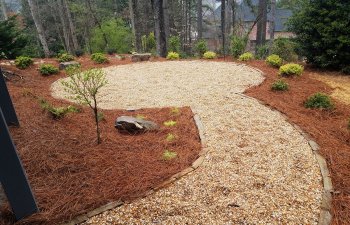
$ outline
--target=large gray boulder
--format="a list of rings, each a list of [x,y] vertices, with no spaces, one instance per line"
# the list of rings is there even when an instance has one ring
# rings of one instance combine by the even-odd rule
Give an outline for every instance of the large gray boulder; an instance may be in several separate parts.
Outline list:
[[[155,123],[154,122],[136,118],[135,117],[127,116],[120,116],[122,117],[118,117],[115,123],[115,128],[120,131],[122,132],[135,133],[140,133],[148,131],[157,130],[159,129],[159,126]]]
[[[80,63],[75,61],[71,61],[69,62],[63,62],[59,64],[59,69],[62,70],[63,70],[70,66],[79,66],[80,64]]]

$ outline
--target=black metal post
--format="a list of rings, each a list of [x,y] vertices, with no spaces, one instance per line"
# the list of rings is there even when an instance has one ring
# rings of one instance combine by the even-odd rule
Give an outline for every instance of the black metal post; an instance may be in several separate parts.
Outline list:
[[[0,108],[2,109],[7,125],[12,125],[19,126],[19,122],[13,105],[7,88],[3,75],[0,67]]]

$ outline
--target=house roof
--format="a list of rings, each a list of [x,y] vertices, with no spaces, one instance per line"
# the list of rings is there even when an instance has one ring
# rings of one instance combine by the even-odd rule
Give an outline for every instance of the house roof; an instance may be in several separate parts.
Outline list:
[[[245,1],[243,1],[237,8],[237,19],[241,19],[245,22],[250,22],[255,21],[258,8],[258,0],[251,0],[252,4],[255,8],[256,12],[252,12],[252,10],[250,6],[249,7]],[[288,9],[277,8],[276,10],[275,21],[275,31],[286,31],[287,29],[286,23],[288,19],[288,18],[292,16],[292,11]],[[215,13],[217,18],[220,18],[221,12],[221,5],[220,5],[216,8]],[[272,15],[271,10],[268,9],[267,21],[271,21],[272,19]]]

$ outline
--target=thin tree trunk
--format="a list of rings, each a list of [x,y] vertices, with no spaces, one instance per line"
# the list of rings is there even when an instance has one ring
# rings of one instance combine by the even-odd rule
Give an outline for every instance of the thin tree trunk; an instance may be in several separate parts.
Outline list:
[[[67,3],[67,0],[63,0],[64,8],[67,15],[68,22],[69,26],[70,33],[73,43],[74,50],[76,50],[80,49],[80,46],[79,46],[76,34],[76,30],[73,22],[71,12]]]
[[[29,5],[32,16],[38,33],[39,39],[42,45],[44,51],[45,57],[49,57],[50,56],[50,52],[45,35],[43,27],[39,18],[38,17],[38,11],[37,7],[33,1],[34,0],[27,0]]]
[[[191,45],[192,41],[191,33],[192,25],[191,27],[192,23],[191,10],[191,0],[189,0],[188,3],[188,34],[189,46],[189,50],[191,49]]]
[[[71,55],[73,52],[73,51],[70,39],[70,34],[68,26],[66,22],[66,17],[64,13],[63,0],[59,0],[57,1],[58,5],[58,9],[59,15],[61,21],[63,33],[64,41],[65,41],[65,45],[67,49],[67,50]]]
[[[4,0],[0,0],[1,8],[2,13],[3,17],[4,20],[8,20],[7,12],[6,7],[5,1]]]
[[[222,45],[224,57],[226,54],[226,43],[225,39],[226,40],[225,34],[226,28],[225,30],[226,26],[226,0],[221,0],[221,29],[222,41]]]
[[[267,0],[259,0],[259,8],[258,13],[261,17],[259,19],[257,23],[257,29],[256,42],[256,46],[260,46],[265,44],[266,40],[266,32],[267,14]]]
[[[97,139],[97,143],[100,144],[101,142],[101,138],[99,125],[98,110],[97,105],[97,101],[95,97],[94,98],[93,100],[94,102],[93,110],[95,119],[96,127]]]
[[[129,9],[130,17],[132,32],[133,36],[133,43],[136,49],[137,49],[136,44],[136,35],[135,22],[134,7],[134,3],[133,5],[134,0],[130,0],[128,1],[129,5]]]
[[[157,52],[159,56],[164,57],[166,56],[167,50],[166,38],[165,29],[164,13],[163,8],[163,0],[153,0],[154,15],[155,25],[155,32],[156,42]]]
[[[233,35],[236,31],[236,27],[235,29],[236,23],[236,1],[234,0],[232,0],[231,11],[232,9],[232,29]]]
[[[65,51],[67,51],[67,48],[63,39],[62,33],[58,25],[58,19],[56,13],[57,5],[57,1],[53,0],[50,0],[49,2],[50,6],[50,10],[51,14],[53,17],[55,28],[55,29],[60,40],[60,41],[64,47]]]
[[[198,35],[198,39],[202,39],[203,25],[203,15],[202,4],[202,0],[197,0],[197,27]]]
[[[168,49],[169,38],[170,34],[169,17],[169,7],[168,0],[163,0],[163,4],[162,5],[163,9],[164,25],[165,39],[166,43],[165,43]]]
[[[96,16],[96,15],[92,8],[90,0],[87,0],[86,2],[88,6],[90,12],[95,21],[95,22],[98,26],[102,33],[102,35],[106,45],[106,47],[107,49],[109,45],[108,41],[107,36],[104,32],[102,28],[102,26],[97,17]]]
[[[276,9],[276,0],[271,0],[271,14],[270,29],[269,28],[270,32],[270,40],[272,43],[274,39],[275,25]]]

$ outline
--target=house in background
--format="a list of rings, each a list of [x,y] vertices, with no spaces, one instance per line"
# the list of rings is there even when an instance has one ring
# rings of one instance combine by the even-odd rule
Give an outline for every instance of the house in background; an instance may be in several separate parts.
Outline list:
[[[249,40],[248,47],[250,50],[254,48],[256,42],[256,38],[257,26],[255,23],[257,15],[258,0],[251,0],[253,9],[244,1],[236,1],[236,7],[235,16],[236,32],[243,35],[250,31],[249,36]],[[219,50],[221,46],[221,6],[220,1],[212,0],[207,0],[204,2],[208,3],[217,8],[213,8],[211,12],[204,13],[203,37],[207,42],[210,49],[213,50]],[[274,38],[283,37],[288,38],[293,37],[293,33],[287,31],[287,27],[286,23],[288,19],[292,16],[292,11],[287,9],[276,8],[275,13],[275,20],[274,29],[272,29],[272,13],[270,9],[268,9],[267,20],[266,36],[266,40],[270,40],[271,34],[274,31]],[[232,24],[232,12],[230,4],[226,6],[227,11],[226,12],[227,17],[226,20],[228,23]],[[230,30],[231,34],[232,34],[232,29]]]

